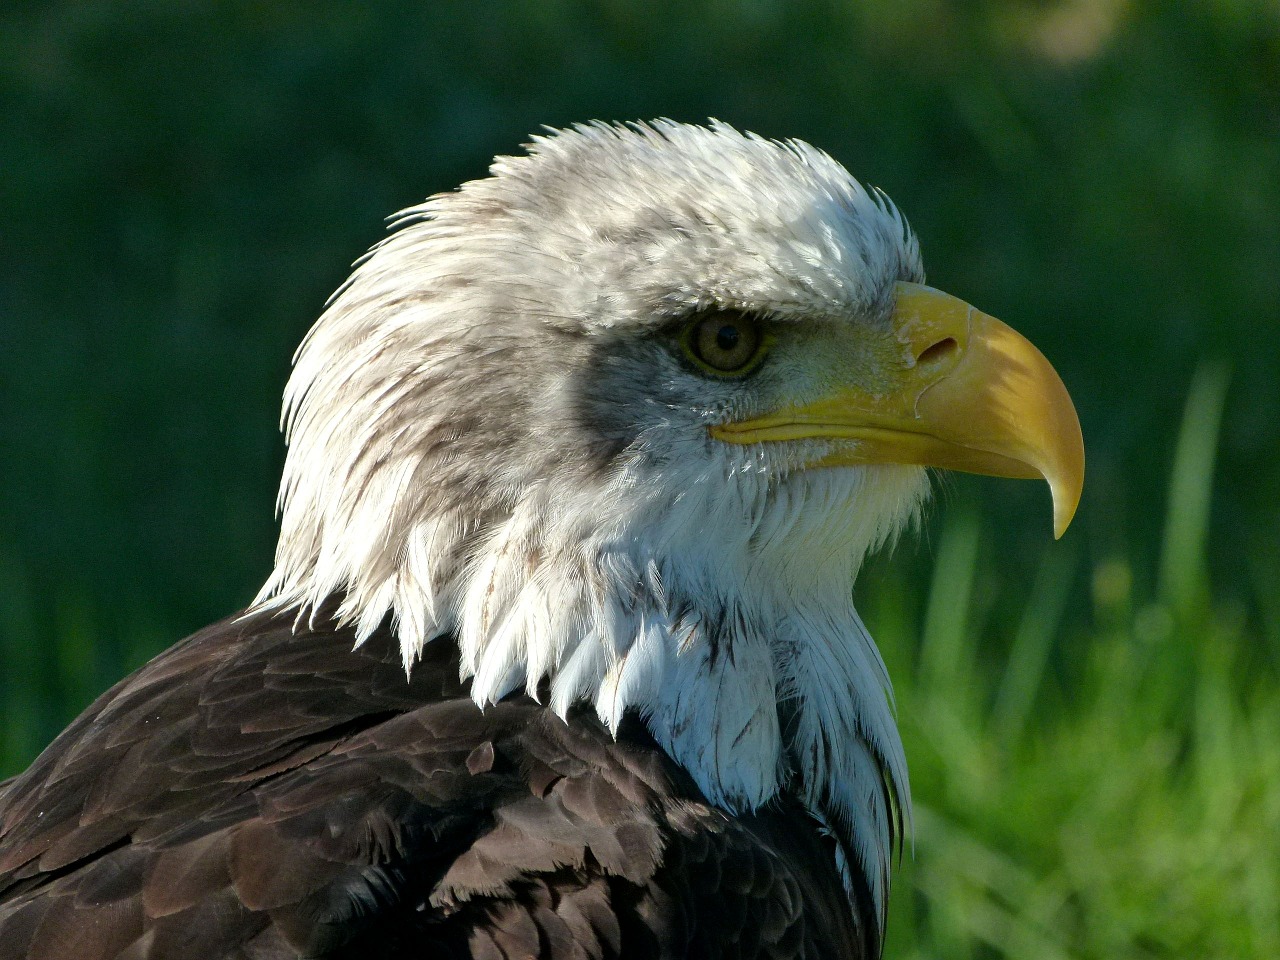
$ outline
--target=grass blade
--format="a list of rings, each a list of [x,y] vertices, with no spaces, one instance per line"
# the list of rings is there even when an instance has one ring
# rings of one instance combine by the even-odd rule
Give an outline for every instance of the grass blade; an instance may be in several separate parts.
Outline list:
[[[1197,370],[1190,388],[1171,472],[1165,532],[1159,572],[1159,596],[1173,611],[1184,614],[1207,603],[1208,582],[1204,564],[1209,523],[1214,464],[1229,377],[1224,363],[1206,363]]]
[[[1077,552],[1069,547],[1048,549],[1042,563],[1009,652],[1008,664],[997,692],[992,711],[992,727],[1004,744],[1011,745],[1020,739],[1041,683],[1054,639],[1060,632],[1068,596],[1077,562]]]

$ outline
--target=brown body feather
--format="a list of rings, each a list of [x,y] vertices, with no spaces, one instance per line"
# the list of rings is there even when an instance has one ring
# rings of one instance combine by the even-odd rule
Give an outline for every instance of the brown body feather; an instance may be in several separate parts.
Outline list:
[[[567,724],[530,697],[512,697],[481,712],[458,677],[457,646],[446,639],[431,643],[407,680],[397,639],[384,627],[353,653],[353,634],[322,618],[294,630],[291,615],[261,615],[215,624],[173,648],[99,698],[24,774],[0,788],[0,959],[5,960],[105,960],[334,957],[383,958],[855,958],[879,955],[879,937],[869,913],[855,921],[835,870],[832,845],[794,798],[783,795],[755,815],[732,817],[707,804],[686,772],[661,752],[635,717],[614,738],[589,709],[576,709]]]

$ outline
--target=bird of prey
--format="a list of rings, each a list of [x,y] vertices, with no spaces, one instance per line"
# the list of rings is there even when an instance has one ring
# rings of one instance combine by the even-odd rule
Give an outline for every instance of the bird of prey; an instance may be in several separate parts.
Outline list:
[[[275,568],[251,608],[185,639],[101,696],[21,775],[0,787],[0,958],[7,960],[498,958],[878,958],[892,864],[911,820],[907,772],[884,665],[851,600],[862,559],[911,523],[928,496],[928,467],[1048,480],[1059,535],[1079,502],[1084,466],[1079,424],[1063,384],[1041,353],[1007,326],[925,283],[918,241],[895,206],[817,149],[712,125],[653,124],[585,125],[536,137],[525,155],[495,160],[490,176],[406,210],[333,298],[299,349],[283,403],[287,450]]]

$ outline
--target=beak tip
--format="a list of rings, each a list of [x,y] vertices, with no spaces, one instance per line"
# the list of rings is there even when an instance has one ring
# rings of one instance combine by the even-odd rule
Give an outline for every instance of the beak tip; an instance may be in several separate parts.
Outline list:
[[[1082,470],[1079,479],[1068,489],[1064,489],[1059,485],[1051,483],[1051,490],[1053,502],[1053,516],[1054,539],[1059,541],[1072,522],[1077,510],[1082,493],[1083,483]]]

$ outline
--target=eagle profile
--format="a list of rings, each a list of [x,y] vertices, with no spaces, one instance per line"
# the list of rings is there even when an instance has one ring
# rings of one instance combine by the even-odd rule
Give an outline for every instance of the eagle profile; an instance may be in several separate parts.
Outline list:
[[[20,776],[0,786],[0,959],[125,960],[196,958],[878,958],[892,861],[911,819],[907,774],[884,665],[851,600],[861,560],[912,522],[928,495],[927,466],[1049,481],[1059,535],[1072,518],[1083,480],[1083,448],[1072,402],[1047,360],[1010,328],[924,283],[919,244],[895,206],[809,145],[663,121],[647,125],[586,125],[536,138],[525,156],[497,159],[489,176],[404,212],[391,235],[362,260],[303,342],[285,396],[286,457],[276,567],[251,609],[187,638],[103,695]]]

